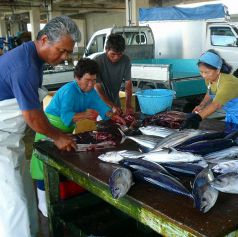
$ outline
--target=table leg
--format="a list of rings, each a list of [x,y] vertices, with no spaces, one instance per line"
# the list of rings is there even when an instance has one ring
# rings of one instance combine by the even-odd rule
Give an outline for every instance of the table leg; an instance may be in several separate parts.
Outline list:
[[[58,203],[59,203],[60,198],[59,191],[59,174],[56,169],[55,169],[44,163],[45,186],[48,211],[49,225],[50,231],[53,237],[59,237],[63,236],[64,231],[64,227],[60,221],[60,217],[59,212],[60,212]]]

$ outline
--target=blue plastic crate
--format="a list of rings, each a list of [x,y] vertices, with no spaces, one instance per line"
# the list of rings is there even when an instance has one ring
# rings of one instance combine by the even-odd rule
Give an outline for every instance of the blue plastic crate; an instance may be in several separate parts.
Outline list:
[[[175,93],[175,91],[166,89],[150,89],[146,90],[136,91],[136,95],[138,99],[140,107],[142,113],[149,115],[153,115],[159,112],[165,111],[171,109],[172,104]]]

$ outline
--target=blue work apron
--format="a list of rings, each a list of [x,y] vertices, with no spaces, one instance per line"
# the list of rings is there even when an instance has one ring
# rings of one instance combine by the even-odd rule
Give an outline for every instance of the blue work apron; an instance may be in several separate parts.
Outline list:
[[[238,98],[234,98],[223,105],[222,110],[223,108],[226,113],[225,121],[226,123],[226,132],[231,132],[235,130],[238,131]],[[215,95],[211,93],[211,91],[212,90],[208,89],[208,93],[211,99],[214,99]]]

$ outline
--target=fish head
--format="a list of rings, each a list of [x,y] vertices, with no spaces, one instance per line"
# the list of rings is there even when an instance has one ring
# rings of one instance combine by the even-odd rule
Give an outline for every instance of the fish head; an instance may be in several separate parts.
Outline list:
[[[124,195],[125,186],[124,188],[123,184],[116,183],[118,184],[114,185],[113,185],[110,187],[111,193],[114,199],[118,199]]]
[[[224,178],[224,175],[221,175],[217,176],[211,183],[210,181],[210,185],[214,188],[224,188],[229,185],[229,180],[226,178]]]
[[[222,168],[217,165],[213,167],[212,170],[214,173],[218,173],[218,174],[222,173]]]
[[[105,162],[116,163],[116,165],[119,161],[123,159],[123,158],[120,154],[120,152],[114,151],[109,151],[111,152],[107,152],[98,156],[99,159]]]
[[[214,178],[213,174],[209,168],[205,168],[196,176],[195,180],[194,180],[192,193],[194,198],[195,206],[197,208],[202,212],[205,213],[207,212],[214,206],[218,196],[218,191],[211,186],[210,184]]]
[[[117,199],[125,195],[129,189],[132,184],[132,175],[130,170],[123,168],[119,168],[114,171],[109,179],[109,187],[113,198]]]
[[[196,206],[201,212],[205,213],[207,212],[214,206],[217,199],[218,195],[219,192],[215,189],[213,188],[209,185],[206,186],[205,190],[200,197],[199,200],[196,200],[195,199]],[[197,204],[196,202],[197,201]]]

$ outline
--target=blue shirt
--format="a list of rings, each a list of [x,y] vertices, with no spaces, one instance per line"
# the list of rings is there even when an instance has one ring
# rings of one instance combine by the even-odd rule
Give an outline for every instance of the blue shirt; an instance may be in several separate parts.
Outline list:
[[[53,97],[50,103],[47,107],[45,111],[47,113],[60,117],[63,122],[66,126],[71,126],[73,123],[72,119],[76,113],[84,112],[88,109],[93,109],[97,111],[103,119],[106,119],[106,114],[110,109],[102,100],[97,93],[95,88],[88,92],[83,92],[78,85],[76,81],[71,81],[73,82],[68,83],[59,89]]]
[[[38,96],[38,88],[41,87],[43,78],[43,62],[38,56],[34,42],[30,41],[23,44],[19,46],[5,54],[0,57],[0,101],[8,99],[16,98],[17,101],[21,110],[25,110],[38,109],[41,107],[40,102]]]

